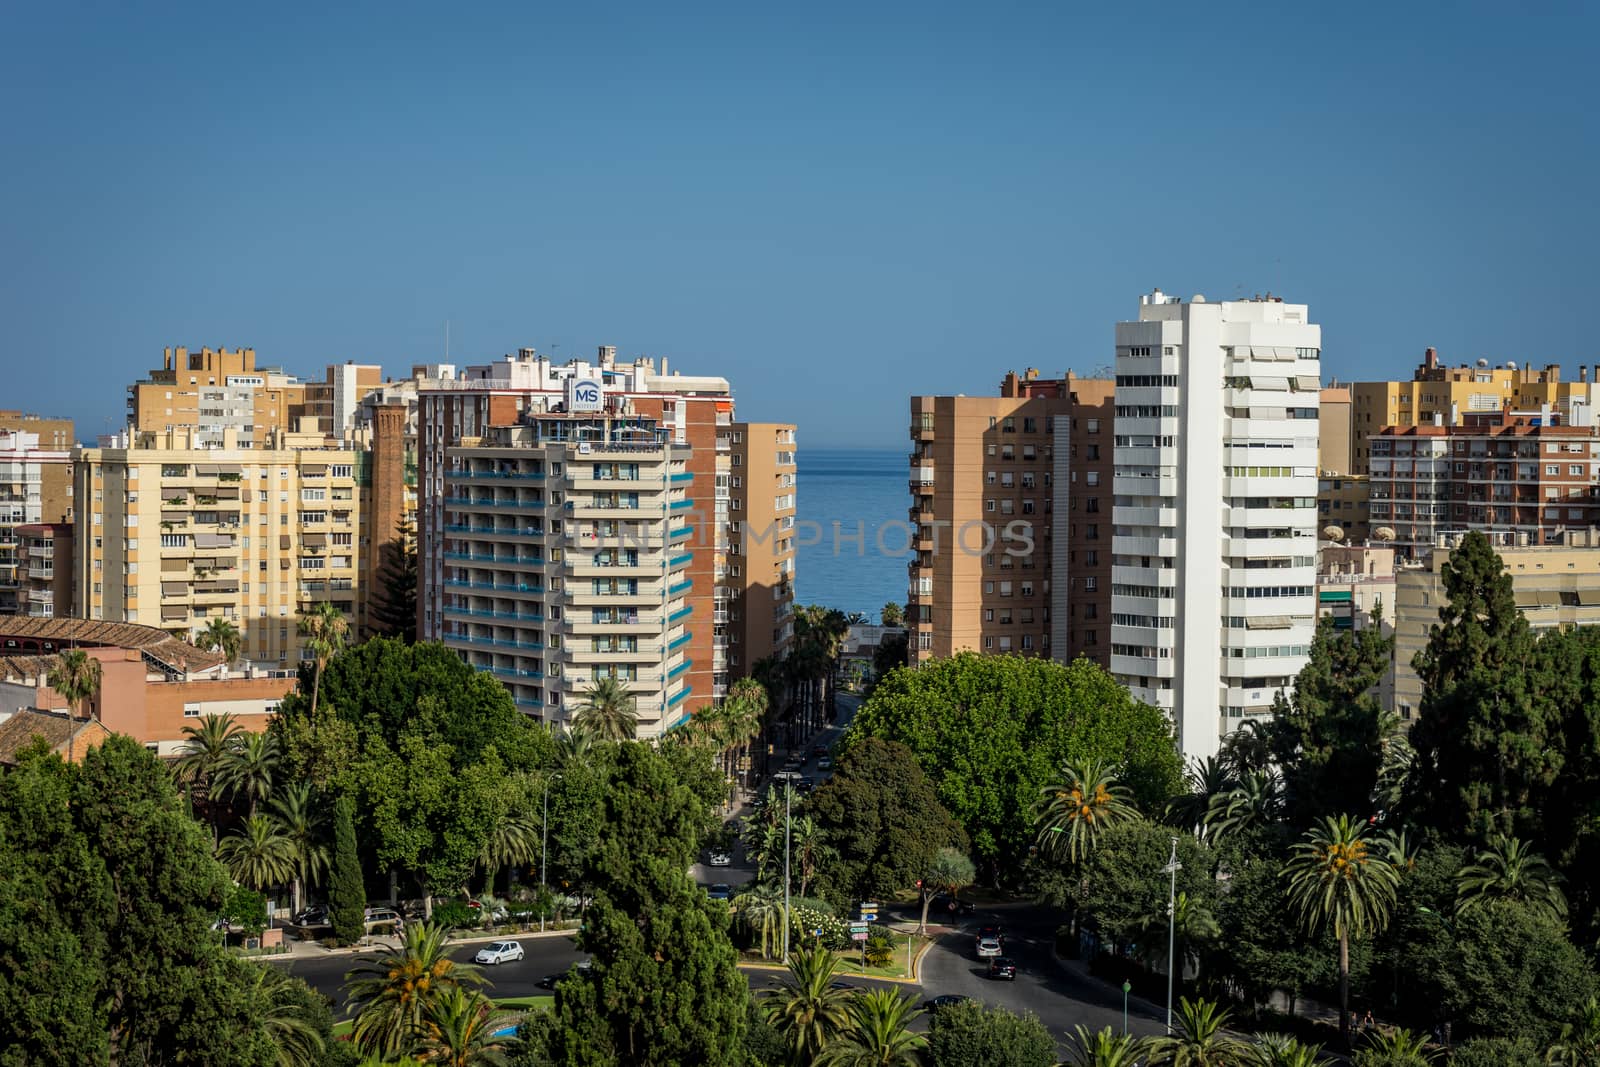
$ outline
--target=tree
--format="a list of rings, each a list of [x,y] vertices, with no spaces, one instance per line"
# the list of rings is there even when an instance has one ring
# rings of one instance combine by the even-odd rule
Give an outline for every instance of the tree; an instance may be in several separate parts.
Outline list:
[[[196,644],[204,650],[220,652],[224,657],[225,662],[230,665],[236,661],[241,649],[242,637],[237,626],[224,616],[211,616],[206,625],[199,633]]]
[[[850,1023],[854,993],[834,986],[837,958],[824,948],[791,951],[788,977],[775,989],[761,993],[769,1021],[783,1037],[793,1063],[811,1063]]]
[[[1215,912],[1220,930],[1215,949],[1206,954],[1208,972],[1213,981],[1227,981],[1240,991],[1247,1006],[1255,1013],[1279,989],[1287,994],[1291,1014],[1298,999],[1309,990],[1329,986],[1337,979],[1329,955],[1318,942],[1311,940],[1297,924],[1285,922],[1282,864],[1272,856],[1252,856],[1233,862],[1227,892],[1218,895]]]
[[[362,872],[358,858],[353,816],[355,803],[350,796],[340,796],[335,804],[333,864],[329,887],[329,920],[338,941],[344,944],[352,944],[360,940],[365,933],[364,918],[366,898]]]
[[[1093,849],[1099,833],[1116,825],[1139,817],[1128,788],[1120,784],[1109,766],[1098,760],[1088,760],[1081,763],[1062,763],[1060,779],[1042,787],[1036,808],[1039,849],[1042,853],[1063,856],[1076,864]]]
[[[929,1037],[929,1067],[1054,1067],[1057,1061],[1055,1040],[1037,1017],[1031,1014],[1018,1015],[1001,1008],[987,1007],[978,1002],[968,1001],[941,1010],[934,1016]]]
[[[1279,695],[1267,731],[1275,764],[1282,770],[1290,817],[1296,826],[1305,827],[1325,816],[1345,812],[1366,812],[1379,773],[1380,727],[1384,712],[1374,692],[1392,666],[1394,640],[1384,635],[1380,611],[1375,611],[1372,621],[1360,630],[1338,630],[1331,616],[1319,620],[1307,663],[1296,678],[1292,699]]]
[[[1175,958],[1181,963],[1175,973],[1181,978],[1184,963],[1198,963],[1201,948],[1218,940],[1220,928],[1210,908],[1190,898],[1187,892],[1179,892],[1173,902],[1170,916],[1166,906],[1146,916],[1142,925],[1143,935],[1140,941],[1145,957],[1169,970],[1172,965],[1167,957],[1169,939],[1176,942]]]
[[[175,762],[175,771],[180,782],[202,785],[208,815],[214,838],[217,832],[217,808],[220,802],[220,780],[230,754],[240,743],[244,733],[231,714],[210,714],[203,716],[199,727],[184,727],[182,732],[186,739],[182,753]]]
[[[1196,758],[1190,762],[1185,774],[1185,791],[1172,799],[1167,805],[1165,818],[1170,824],[1198,835],[1204,835],[1213,800],[1234,790],[1239,777],[1217,757],[1208,756],[1203,759]]]
[[[1546,1060],[1553,1067],[1600,1067],[1600,1000],[1592,995],[1578,1010],[1574,1019],[1562,1025],[1560,1037],[1548,1050]]]
[[[823,839],[823,835],[812,816],[803,816],[793,821],[791,833],[791,850],[793,862],[799,873],[799,895],[804,897],[817,874],[819,866],[834,855]]]
[[[1536,648],[1527,621],[1515,604],[1511,579],[1497,553],[1482,532],[1468,532],[1440,572],[1447,600],[1425,646],[1412,661],[1423,686],[1423,699],[1410,738],[1415,749],[1409,806],[1423,822],[1451,834],[1487,838],[1492,832],[1524,835],[1538,826],[1537,802],[1562,769],[1564,748],[1561,710],[1539,696],[1542,685],[1530,669]]]
[[[1219,842],[1238,833],[1269,828],[1275,825],[1284,809],[1283,795],[1279,779],[1269,772],[1252,772],[1243,777],[1234,788],[1213,798],[1205,819],[1205,827],[1212,840]]]
[[[305,888],[315,885],[329,868],[329,853],[323,837],[326,825],[325,812],[318,806],[309,782],[298,781],[289,783],[278,790],[272,805],[272,816],[279,824],[283,833],[290,841],[294,852],[293,909],[297,912],[303,907]]]
[[[493,1067],[506,1062],[503,1053],[515,1044],[514,1040],[496,1034],[507,1014],[495,1011],[493,1003],[481,993],[455,985],[445,988],[426,1005],[419,1034],[411,1052],[416,1061],[453,1067]]]
[[[990,879],[1015,878],[1035,842],[1034,806],[1043,788],[1055,780],[1063,763],[1097,761],[1118,769],[1118,777],[1145,811],[1160,811],[1181,788],[1183,768],[1173,738],[1171,724],[1159,710],[1139,703],[1105,671],[1083,657],[1065,665],[1042,657],[961,655],[894,672],[882,680],[856,715],[841,747],[844,752],[872,737],[906,744],[933,783],[939,798],[967,831],[975,859]]]
[[[1242,1064],[1246,1049],[1237,1039],[1230,1036],[1225,1029],[1231,1013],[1213,1002],[1202,999],[1192,1001],[1186,997],[1181,999],[1173,1014],[1174,1034],[1157,1038],[1151,1042],[1151,1064],[1155,1067],[1237,1067]]]
[[[349,622],[342,611],[330,601],[320,601],[312,611],[301,615],[298,624],[299,634],[305,638],[305,646],[313,654],[314,672],[310,717],[315,721],[322,678],[330,660],[342,650],[349,630]]]
[[[541,828],[536,820],[519,812],[504,810],[494,820],[478,857],[478,863],[486,869],[486,886],[492,890],[497,870],[503,867],[527,864],[537,855]]]
[[[635,736],[637,725],[637,712],[634,699],[623,684],[611,677],[602,677],[594,681],[572,721],[573,729],[601,740],[614,741],[630,740]]]
[[[1358,1051],[1354,1059],[1355,1067],[1426,1067],[1439,1061],[1441,1055],[1439,1051],[1427,1049],[1426,1036],[1402,1029],[1386,1032],[1382,1032],[1369,1036],[1365,1047]]]
[[[323,1067],[328,1047],[332,1042],[332,1018],[325,999],[311,990],[303,981],[273,967],[255,966],[239,970],[248,976],[245,986],[252,1003],[251,1013],[263,1034],[277,1051],[276,1067]]]
[[[67,703],[75,715],[80,715],[86,722],[91,717],[89,713],[90,703],[100,690],[102,674],[100,661],[82,650],[74,648],[58,653],[55,663],[46,675],[47,684]]]
[[[395,536],[380,548],[375,587],[368,608],[369,626],[374,633],[394,638],[406,644],[415,644],[417,620],[418,560],[415,521],[409,514],[397,522]]]
[[[1330,1062],[1322,1054],[1322,1046],[1314,1044],[1304,1045],[1291,1035],[1276,1033],[1259,1034],[1253,1057],[1249,1062],[1255,1067],[1313,1067]]]
[[[902,606],[895,601],[885,602],[880,614],[881,624],[886,627],[898,627],[904,625],[904,615]]]
[[[1458,915],[1492,900],[1509,901],[1556,920],[1564,920],[1567,912],[1566,899],[1558,884],[1559,878],[1544,859],[1514,837],[1494,835],[1489,848],[1479,852],[1474,863],[1462,868],[1457,877],[1458,888],[1456,910]]]
[[[906,632],[885,636],[880,642],[873,653],[873,677],[875,681],[884,677],[893,670],[907,665],[909,642]]]
[[[260,802],[271,794],[280,760],[279,749],[275,738],[266,733],[252,733],[240,736],[224,748],[215,778],[218,785],[233,796],[244,796],[249,803],[248,814],[254,817]]]
[[[759,938],[759,948],[763,959],[773,958],[775,949],[781,942],[784,919],[782,892],[775,887],[757,884],[734,898],[733,903],[736,907],[740,925]]]
[[[825,896],[839,904],[878,899],[912,887],[930,865],[941,847],[966,845],[960,827],[939,802],[933,788],[906,746],[871,738],[845,752],[831,778],[806,801],[806,813],[813,818],[838,860],[818,877]]]
[[[927,1039],[909,1030],[909,1024],[923,1013],[913,1006],[913,998],[891,989],[868,990],[855,997],[850,1005],[850,1022],[814,1061],[818,1067],[922,1067],[922,1060],[918,1053],[927,1046]]]
[[[481,985],[484,980],[476,967],[451,960],[444,928],[420,921],[406,926],[402,944],[365,958],[346,975],[347,1012],[356,1019],[351,1031],[352,1040],[363,1055],[393,1058],[410,1051],[425,1034],[424,1023],[429,1011],[449,989]]]
[[[1349,1031],[1349,948],[1351,940],[1384,930],[1394,905],[1399,878],[1398,870],[1382,850],[1373,849],[1365,836],[1365,826],[1342,815],[1326,818],[1320,826],[1313,827],[1295,847],[1285,871],[1290,907],[1309,931],[1330,927],[1339,943],[1341,1038],[1348,1048]]]
[[[269,816],[252,815],[233,833],[223,839],[218,848],[218,856],[235,880],[258,890],[292,881],[297,867],[297,858],[294,842],[282,831],[281,824]]]
[[[926,933],[927,917],[930,903],[935,892],[942,892],[949,894],[953,900],[961,890],[971,885],[976,880],[976,868],[966,853],[958,849],[946,847],[938,850],[934,855],[921,881],[921,915],[918,932]]]
[[[1077,1025],[1064,1067],[1138,1067],[1149,1053],[1148,1040],[1127,1035],[1118,1035],[1108,1026],[1093,1034],[1082,1025]]]

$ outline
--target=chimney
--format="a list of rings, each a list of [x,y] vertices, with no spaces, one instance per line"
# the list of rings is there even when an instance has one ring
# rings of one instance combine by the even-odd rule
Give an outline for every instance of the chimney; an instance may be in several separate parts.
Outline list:
[[[661,367],[660,376],[664,378],[668,377],[668,361],[667,357],[663,357],[661,361]]]
[[[1579,365],[1579,383],[1587,383],[1588,379],[1588,366],[1584,365]]]
[[[1438,365],[1438,358],[1436,348],[1429,346],[1425,352],[1425,367],[1430,370],[1436,369]]]

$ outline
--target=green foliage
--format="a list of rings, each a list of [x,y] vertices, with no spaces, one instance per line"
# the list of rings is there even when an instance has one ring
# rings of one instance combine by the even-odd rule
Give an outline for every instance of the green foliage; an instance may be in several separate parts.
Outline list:
[[[890,600],[883,607],[880,614],[881,625],[888,627],[897,627],[904,624],[904,612],[901,604]]]
[[[1170,890],[1170,878],[1162,869],[1169,861],[1174,834],[1170,829],[1142,820],[1112,826],[1100,835],[1098,846],[1084,864],[1068,873],[1058,868],[1044,895],[1053,903],[1072,903],[1084,914],[1092,917],[1103,938],[1124,945],[1138,940],[1150,916],[1159,912],[1164,917]],[[1200,908],[1212,909],[1217,895],[1211,851],[1188,835],[1178,835],[1177,850],[1182,869],[1177,872],[1177,887]]]
[[[1040,657],[962,655],[894,673],[882,680],[855,718],[843,745],[847,751],[871,736],[906,744],[933,781],[940,799],[966,829],[977,857],[993,876],[1019,869],[1034,841],[1033,804],[1063,763],[1099,760],[1114,766],[1144,811],[1160,811],[1181,786],[1182,767],[1167,719],[1156,709],[1138,703],[1104,671],[1084,658],[1065,665]]]
[[[1056,1062],[1056,1042],[1044,1025],[1032,1014],[1018,1015],[1001,1008],[990,1008],[976,1002],[968,1001],[943,1009],[934,1015],[929,1038],[929,1067],[1053,1067]]]
[[[1527,621],[1515,605],[1511,577],[1484,534],[1468,532],[1440,573],[1448,600],[1439,610],[1439,623],[1431,628],[1428,644],[1412,660],[1424,688],[1419,717],[1410,734],[1415,750],[1410,805],[1426,823],[1451,834],[1485,838],[1493,831],[1537,838],[1539,800],[1561,772],[1563,763],[1563,710],[1543,696],[1550,675],[1543,669]]]
[[[798,900],[791,900],[790,906],[791,928],[791,943],[816,945],[833,950],[843,949],[852,945],[848,922],[817,902]],[[781,892],[773,894],[781,909]]]
[[[245,886],[238,885],[231,887],[219,915],[228,920],[231,925],[240,929],[249,937],[258,937],[266,927],[268,921],[266,899],[259,893]]]
[[[334,858],[328,893],[329,901],[329,918],[337,940],[344,944],[355,944],[364,935],[364,912],[366,901],[363,877],[358,858],[353,816],[354,802],[350,796],[341,796],[335,803]]]
[[[54,664],[47,673],[46,682],[62,699],[66,700],[76,716],[89,719],[89,704],[100,691],[102,676],[101,662],[81,649],[72,648],[58,653]]]
[[[1328,815],[1367,812],[1378,777],[1382,707],[1372,692],[1391,667],[1394,639],[1384,635],[1380,616],[1371,623],[1361,630],[1338,630],[1330,616],[1320,619],[1306,665],[1297,676],[1292,699],[1279,698],[1267,730],[1273,756],[1283,769],[1291,822],[1303,828]]]
[[[1496,1038],[1476,1038],[1457,1045],[1449,1055],[1449,1067],[1542,1067],[1546,1062],[1532,1042],[1520,1039]]]
[[[597,740],[610,741],[621,741],[634,739],[637,727],[637,703],[626,686],[613,677],[603,677],[594,681],[572,719],[572,729],[576,732],[584,733]]]
[[[407,515],[397,523],[395,536],[381,547],[374,592],[369,608],[370,628],[377,634],[394,638],[406,644],[412,644],[416,641],[418,568],[415,520]]]
[[[829,780],[812,794],[804,806],[837,859],[818,874],[818,883],[827,898],[846,908],[864,900],[876,900],[912,886],[929,868],[942,847],[965,845],[964,835],[954,818],[939,802],[934,788],[905,745],[868,738],[846,751]]]
[[[893,960],[895,947],[892,935],[886,930],[873,927],[865,944],[864,953],[868,966],[883,968],[890,965]]]
[[[394,1058],[412,1049],[425,1034],[425,1021],[430,1011],[449,990],[480,986],[485,981],[475,966],[451,960],[444,927],[431,923],[413,923],[406,927],[402,944],[362,958],[346,976],[347,1011],[356,1018],[351,1031],[352,1041],[364,1055]]]
[[[1060,778],[1042,787],[1036,807],[1038,848],[1041,853],[1065,858],[1074,863],[1080,862],[1092,851],[1100,834],[1111,827],[1139,818],[1128,788],[1119,783],[1113,770],[1102,761],[1092,759],[1079,763],[1062,763]]]
[[[475,927],[478,923],[479,916],[477,911],[461,901],[452,900],[437,904],[433,907],[430,919],[434,923],[448,930],[467,929]]]
[[[1438,975],[1440,1002],[1446,1018],[1455,1019],[1463,1037],[1472,1033],[1530,1040],[1543,1047],[1556,1039],[1574,1006],[1583,1004],[1596,993],[1596,979],[1586,957],[1566,939],[1564,926],[1550,918],[1509,903],[1491,903],[1467,912],[1456,921],[1446,956],[1448,968]]]
[[[1213,1064],[1237,1063],[1245,1054],[1245,1045],[1226,1031],[1231,1012],[1213,1002],[1203,999],[1191,1000],[1185,996],[1173,1010],[1171,1035],[1157,1038],[1151,1042],[1151,1063],[1166,1067],[1206,1067]]]
[[[850,1022],[850,1004],[855,994],[834,987],[837,959],[825,949],[791,951],[788,976],[778,988],[764,991],[760,998],[769,1022],[782,1037],[792,1063],[807,1063],[817,1056]]]
[[[919,1051],[927,1046],[926,1038],[910,1031],[909,1024],[923,1013],[913,1006],[913,997],[891,989],[873,989],[853,997],[850,1006],[850,1022],[823,1051],[815,1061],[816,1067],[923,1067]]]
[[[1458,875],[1457,913],[1467,911],[1493,900],[1508,901],[1555,920],[1564,920],[1567,912],[1566,898],[1557,884],[1559,878],[1542,857],[1532,852],[1522,841],[1496,834],[1491,840],[1489,848],[1479,852],[1474,862],[1462,868]]]
[[[1354,1058],[1355,1067],[1426,1067],[1443,1059],[1442,1051],[1429,1048],[1425,1036],[1402,1029],[1368,1036]]]
[[[1232,865],[1227,892],[1219,895],[1216,914],[1220,930],[1216,951],[1208,953],[1206,966],[1211,976],[1233,983],[1251,1010],[1267,1002],[1274,990],[1284,990],[1295,1001],[1313,989],[1329,987],[1335,979],[1335,961],[1319,942],[1307,936],[1299,925],[1286,920],[1281,862],[1271,857],[1250,857]]]
[[[1109,1026],[1092,1033],[1079,1024],[1075,1030],[1065,1067],[1136,1067],[1149,1052],[1149,1043],[1144,1039],[1127,1035],[1115,1034]]]

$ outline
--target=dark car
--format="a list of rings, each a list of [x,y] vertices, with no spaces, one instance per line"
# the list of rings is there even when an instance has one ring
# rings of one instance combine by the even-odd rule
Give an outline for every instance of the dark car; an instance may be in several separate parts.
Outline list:
[[[941,895],[934,898],[931,906],[935,912],[942,910],[957,916],[969,916],[975,913],[975,906],[972,902],[955,899],[947,895]]]
[[[979,929],[976,936],[978,940],[994,940],[1004,943],[1004,938],[1001,927],[997,925],[986,925]]]
[[[318,927],[328,925],[328,912],[325,906],[317,905],[302,911],[292,917],[293,925],[303,927]]]
[[[541,989],[553,990],[560,981],[566,977],[566,972],[561,973],[546,975],[539,980],[537,984]]]
[[[998,957],[990,959],[988,974],[989,978],[995,979],[1016,980],[1016,966],[1012,959],[1005,957]]]
[[[731,887],[725,883],[716,883],[709,887],[707,891],[709,898],[714,900],[729,901],[731,898]]]
[[[828,755],[828,749],[826,746],[818,745],[811,748],[811,756],[815,758],[820,758]]]
[[[931,998],[925,1001],[923,1006],[925,1010],[931,1013],[935,1013],[943,1009],[955,1006],[968,1001],[972,998],[962,995],[956,994],[943,994]]]

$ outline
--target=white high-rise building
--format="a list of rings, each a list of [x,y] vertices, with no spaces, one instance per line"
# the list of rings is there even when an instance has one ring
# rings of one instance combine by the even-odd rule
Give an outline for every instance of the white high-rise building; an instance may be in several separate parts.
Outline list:
[[[1111,670],[1135,697],[1165,709],[1174,719],[1185,758],[1215,755],[1221,739],[1249,717],[1267,715],[1278,690],[1289,690],[1306,660],[1315,625],[1320,328],[1309,322],[1307,307],[1271,297],[1212,303],[1197,295],[1188,303],[1157,290],[1141,298],[1139,319],[1116,326]]]

